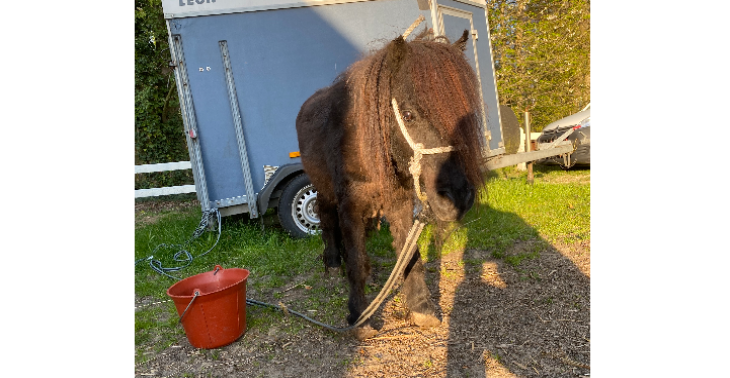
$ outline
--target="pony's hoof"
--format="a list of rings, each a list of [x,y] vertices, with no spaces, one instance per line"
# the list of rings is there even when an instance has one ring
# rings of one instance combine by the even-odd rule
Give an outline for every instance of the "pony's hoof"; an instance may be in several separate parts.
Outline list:
[[[412,312],[412,319],[415,324],[421,328],[428,328],[440,326],[441,322],[435,315],[422,313]]]
[[[371,326],[369,325],[363,325],[365,326],[358,327],[351,331],[353,335],[356,338],[361,341],[372,337],[379,333],[378,332],[378,331]]]
[[[341,260],[339,259],[331,261],[325,261],[325,268],[340,268],[342,264]]]

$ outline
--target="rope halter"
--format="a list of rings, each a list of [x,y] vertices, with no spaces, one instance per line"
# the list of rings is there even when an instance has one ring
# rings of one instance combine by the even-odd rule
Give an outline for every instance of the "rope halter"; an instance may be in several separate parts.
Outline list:
[[[435,154],[453,151],[457,149],[452,146],[426,149],[422,143],[415,143],[408,133],[401,116],[399,108],[396,100],[392,97],[392,104],[399,127],[406,140],[414,152],[414,156],[410,159],[409,170],[414,180],[414,186],[416,195],[421,202],[425,203],[427,199],[426,193],[422,193],[420,189],[419,179],[421,172],[421,166],[420,162],[423,155]]]

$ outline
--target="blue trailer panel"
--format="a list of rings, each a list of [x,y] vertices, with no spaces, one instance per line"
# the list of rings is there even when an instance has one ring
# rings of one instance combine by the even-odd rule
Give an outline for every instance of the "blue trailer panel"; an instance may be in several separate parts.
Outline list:
[[[503,153],[502,135],[499,110],[499,105],[493,63],[491,56],[491,47],[486,10],[482,7],[467,2],[452,0],[438,0],[438,15],[441,34],[452,40],[459,38],[464,30],[471,30],[470,46],[465,53],[468,59],[478,76],[482,90],[482,95],[485,106],[485,116],[488,127],[487,138],[489,142],[489,149],[493,151]]]
[[[466,30],[470,30],[472,44],[465,54],[479,76],[484,104],[485,137],[488,148],[484,155],[495,155],[503,152],[498,102],[495,84],[484,1],[355,0],[309,1],[280,0],[276,2],[259,0],[162,0],[171,40],[173,60],[178,66],[176,77],[181,101],[198,196],[204,210],[212,208],[228,209],[227,213],[248,212],[254,217],[275,202],[277,186],[301,171],[295,120],[301,106],[317,89],[327,86],[352,63],[401,34],[421,15],[425,18],[414,33],[428,27],[454,41]],[[264,166],[281,167],[268,182]],[[231,71],[226,73],[226,58]]]

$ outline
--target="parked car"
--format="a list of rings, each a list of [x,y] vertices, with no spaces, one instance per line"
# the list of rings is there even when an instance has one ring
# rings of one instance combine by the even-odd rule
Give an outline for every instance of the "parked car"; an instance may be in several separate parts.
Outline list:
[[[581,110],[581,111],[551,123],[545,127],[537,140],[538,149],[541,144],[548,144],[553,142],[564,133],[572,128],[576,129],[567,139],[573,142],[577,142],[577,147],[574,152],[565,156],[555,156],[543,159],[537,161],[538,164],[553,165],[559,165],[565,169],[569,169],[575,166],[590,166],[590,103]]]

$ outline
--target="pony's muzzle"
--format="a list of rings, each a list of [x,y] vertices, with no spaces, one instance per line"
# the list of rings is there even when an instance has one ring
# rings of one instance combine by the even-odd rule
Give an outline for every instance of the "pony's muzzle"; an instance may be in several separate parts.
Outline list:
[[[467,185],[466,187],[457,189],[446,187],[438,188],[435,196],[429,199],[429,203],[435,216],[442,221],[458,221],[462,219],[466,213],[473,205],[475,199],[473,186]]]

